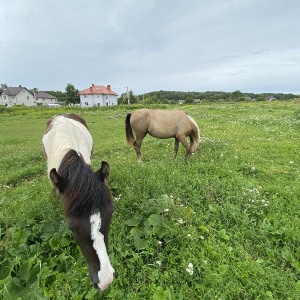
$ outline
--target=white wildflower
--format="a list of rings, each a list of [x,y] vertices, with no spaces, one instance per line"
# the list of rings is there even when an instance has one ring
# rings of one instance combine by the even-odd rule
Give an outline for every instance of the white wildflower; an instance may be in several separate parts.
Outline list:
[[[193,275],[193,264],[191,263],[189,263],[187,268],[186,269],[187,272],[191,275]]]
[[[182,219],[178,219],[177,221],[179,224],[183,224],[183,220]]]
[[[168,207],[167,209],[164,209],[164,212],[169,212],[169,211]]]
[[[162,264],[161,261],[156,261],[156,263],[160,268]]]
[[[116,197],[115,196],[115,201],[119,201],[121,198],[121,194],[119,195]]]
[[[190,239],[191,235],[192,234],[187,234],[187,238],[188,236]]]
[[[258,194],[260,193],[259,189],[255,188],[254,187],[253,192],[254,192]]]
[[[158,244],[161,245],[162,245],[162,241],[158,241]]]

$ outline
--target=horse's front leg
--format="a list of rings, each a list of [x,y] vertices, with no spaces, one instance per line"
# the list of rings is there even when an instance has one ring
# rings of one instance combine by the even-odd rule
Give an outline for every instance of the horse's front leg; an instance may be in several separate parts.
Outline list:
[[[179,146],[179,139],[175,137],[174,148],[174,158],[176,158]]]
[[[187,156],[191,155],[191,148],[189,144],[187,143],[186,138],[184,135],[183,136],[179,136],[178,139],[182,144],[185,148],[186,150],[185,156],[187,157]]]

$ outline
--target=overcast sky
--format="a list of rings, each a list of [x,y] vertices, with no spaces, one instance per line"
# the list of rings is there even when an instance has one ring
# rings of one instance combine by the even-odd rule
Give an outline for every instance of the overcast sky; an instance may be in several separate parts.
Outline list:
[[[92,84],[105,85],[110,84],[113,90],[119,94],[125,92],[127,88],[137,94],[160,90],[183,91],[205,91],[278,92],[300,94],[300,1],[291,0],[107,0],[0,0],[0,82],[12,86],[20,85],[41,90],[57,90],[64,91],[68,83],[72,83],[79,91],[87,88]]]

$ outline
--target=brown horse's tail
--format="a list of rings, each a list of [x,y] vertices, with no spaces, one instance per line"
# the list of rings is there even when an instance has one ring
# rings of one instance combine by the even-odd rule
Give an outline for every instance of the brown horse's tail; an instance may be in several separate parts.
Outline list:
[[[191,143],[191,147],[190,149],[191,153],[195,153],[199,147],[200,141],[200,131],[198,126],[195,120],[190,116],[188,116],[190,120],[193,124],[193,128],[191,133],[190,136]]]
[[[125,125],[126,139],[128,144],[132,147],[133,147],[133,143],[135,140],[135,139],[131,125],[130,121],[131,115],[131,113],[128,113],[125,119]]]

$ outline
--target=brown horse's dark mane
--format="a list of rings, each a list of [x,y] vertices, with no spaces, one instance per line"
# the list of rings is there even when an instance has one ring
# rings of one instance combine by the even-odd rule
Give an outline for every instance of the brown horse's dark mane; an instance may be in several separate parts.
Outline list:
[[[67,179],[67,185],[64,191],[64,210],[66,216],[80,217],[89,215],[94,211],[100,211],[100,207],[107,207],[111,198],[106,195],[111,192],[106,186],[97,176],[91,168],[75,150],[69,150],[63,159],[59,167],[58,172],[59,175]]]

